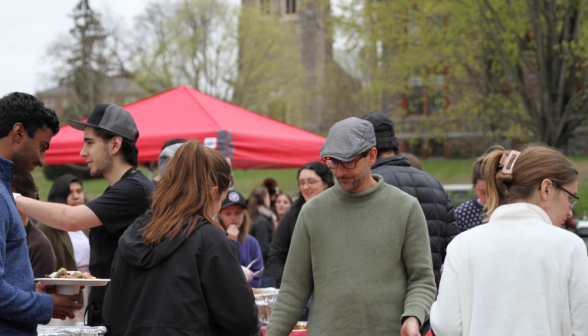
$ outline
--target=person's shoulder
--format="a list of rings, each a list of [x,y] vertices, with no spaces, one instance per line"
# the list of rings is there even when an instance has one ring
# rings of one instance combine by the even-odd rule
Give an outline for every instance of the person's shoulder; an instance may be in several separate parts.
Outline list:
[[[480,209],[480,211],[483,207],[479,205],[478,201],[477,203],[477,197],[473,199],[463,203],[456,208],[455,210],[456,214],[457,212],[461,213],[465,211],[471,211]]]
[[[105,192],[105,194],[110,193],[142,193],[149,194],[153,192],[154,188],[153,183],[140,171],[136,171],[123,178],[122,178],[109,188]]]
[[[259,247],[259,244],[256,238],[249,234],[248,234],[245,239],[245,244],[249,246],[250,245],[256,246]]]
[[[305,212],[318,210],[323,212],[326,206],[330,206],[332,202],[337,202],[337,198],[334,193],[333,190],[334,187],[330,187],[314,197],[303,205],[300,212],[304,211]]]
[[[417,198],[402,190],[398,187],[390,184],[384,183],[382,187],[382,197],[389,197],[394,199],[394,202],[399,202],[399,201],[410,204],[415,203],[419,203]]]
[[[197,235],[205,237],[206,240],[210,238],[216,240],[223,239],[228,239],[225,232],[224,232],[206,219],[202,219],[198,224],[199,226],[192,236],[196,236]]]

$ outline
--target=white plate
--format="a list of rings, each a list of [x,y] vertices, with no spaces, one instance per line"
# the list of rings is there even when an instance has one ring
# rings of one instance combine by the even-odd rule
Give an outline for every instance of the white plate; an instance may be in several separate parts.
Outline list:
[[[37,278],[34,280],[39,282],[44,285],[68,285],[87,286],[85,287],[92,286],[103,286],[107,285],[110,279],[79,279],[57,278],[58,279],[50,278]]]
[[[78,286],[103,286],[107,285],[110,279],[83,279],[61,278],[38,278],[34,281],[40,281],[44,285],[73,286],[71,285]],[[58,272],[54,272],[48,276],[54,277]],[[76,271],[68,271],[69,274],[74,274]]]

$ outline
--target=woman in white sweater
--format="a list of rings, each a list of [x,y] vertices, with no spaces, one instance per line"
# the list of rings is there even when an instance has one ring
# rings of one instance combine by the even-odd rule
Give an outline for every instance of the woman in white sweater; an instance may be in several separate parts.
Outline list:
[[[530,145],[518,152],[499,148],[488,155],[484,162],[484,174],[488,196],[486,207],[489,222],[459,235],[449,244],[437,300],[432,307],[430,318],[433,331],[439,336],[472,335],[588,335],[588,259],[586,245],[578,236],[559,227],[572,213],[572,208],[577,200],[578,173],[569,160],[557,150],[541,145]]]

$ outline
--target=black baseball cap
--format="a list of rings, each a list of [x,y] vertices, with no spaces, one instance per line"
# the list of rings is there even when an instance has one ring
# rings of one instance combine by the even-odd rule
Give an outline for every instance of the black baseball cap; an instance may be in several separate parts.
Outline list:
[[[371,122],[374,128],[376,138],[381,137],[394,137],[395,135],[394,124],[390,117],[382,113],[374,112],[370,112],[361,117],[361,119]],[[382,125],[387,125],[389,129],[384,131],[376,131],[377,126],[378,127]]]
[[[99,129],[105,130],[132,141],[136,142],[138,135],[137,127],[131,114],[123,108],[119,106],[111,104],[98,104],[91,113],[86,122],[72,120],[68,120],[68,123],[72,128],[83,131],[87,125]]]
[[[226,197],[221,206],[221,210],[229,206],[236,204],[240,205],[247,209],[247,204],[242,194],[241,194],[237,191],[233,190],[229,190]]]

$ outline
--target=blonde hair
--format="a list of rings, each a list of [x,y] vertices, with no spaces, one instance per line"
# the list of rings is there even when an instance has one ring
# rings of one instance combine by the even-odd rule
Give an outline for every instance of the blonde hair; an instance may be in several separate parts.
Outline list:
[[[244,243],[248,234],[250,233],[251,225],[251,219],[247,211],[248,210],[243,207],[242,206],[244,217],[243,222],[240,228],[239,229],[238,241],[242,243]],[[225,227],[224,223],[220,215],[217,216],[219,222],[223,227],[224,228]]]
[[[536,143],[523,146],[519,149],[521,153],[514,166],[512,174],[506,174],[502,172],[502,167],[499,167],[502,156],[510,154],[510,150],[507,150],[500,146],[493,147],[491,152],[487,154],[482,164],[482,176],[486,184],[486,191],[489,199],[484,207],[488,218],[499,206],[527,199],[539,188],[543,180],[550,179],[555,185],[560,186],[576,181],[578,177],[578,172],[574,167],[572,163],[561,151],[543,144]]]

